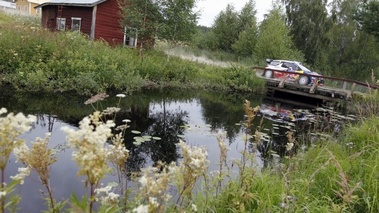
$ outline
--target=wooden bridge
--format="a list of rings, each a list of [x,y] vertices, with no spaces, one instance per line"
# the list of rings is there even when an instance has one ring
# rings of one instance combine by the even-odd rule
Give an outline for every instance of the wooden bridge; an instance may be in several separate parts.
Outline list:
[[[319,78],[323,78],[324,84],[320,85],[317,83],[306,85],[302,85],[296,80],[289,78],[288,79],[288,75],[295,73],[286,71],[270,69],[269,71],[275,71],[273,72],[283,73],[283,78],[269,78],[265,77],[267,69],[263,67],[254,67],[255,72],[257,76],[266,80],[267,89],[271,93],[279,92],[308,97],[323,100],[330,101],[347,100],[351,100],[354,96],[358,95],[362,96],[363,95],[370,94],[371,91],[379,89],[379,85],[375,85],[357,81],[348,79],[339,78],[306,74],[298,74],[304,76],[309,76],[314,78],[316,83],[319,81]]]

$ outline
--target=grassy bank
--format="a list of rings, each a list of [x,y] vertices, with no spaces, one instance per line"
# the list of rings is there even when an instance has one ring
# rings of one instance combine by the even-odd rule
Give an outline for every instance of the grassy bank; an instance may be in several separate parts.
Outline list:
[[[155,88],[168,87],[185,89],[198,88],[232,91],[263,91],[263,82],[254,75],[251,70],[240,66],[225,68],[207,65],[180,59],[179,57],[168,56],[162,52],[153,50],[145,51],[141,58],[138,50],[119,47],[112,47],[101,41],[91,42],[86,36],[71,32],[51,32],[41,28],[37,23],[22,19],[9,19],[7,15],[0,13],[0,28],[1,32],[0,43],[0,48],[5,51],[0,52],[0,72],[1,78],[0,82],[2,86],[7,85],[18,90],[54,92],[59,91],[74,91],[80,94],[94,94],[108,90],[125,91],[139,90],[143,88]]]

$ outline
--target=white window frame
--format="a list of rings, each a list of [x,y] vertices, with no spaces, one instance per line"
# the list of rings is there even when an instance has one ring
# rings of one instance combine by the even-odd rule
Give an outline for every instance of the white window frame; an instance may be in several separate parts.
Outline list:
[[[137,47],[138,37],[138,30],[135,28],[133,28],[126,26],[124,28],[124,42],[123,40],[124,46],[135,48]],[[135,36],[133,37],[129,36],[132,34]]]
[[[66,18],[57,17],[56,20],[56,29],[62,31],[64,31],[66,28]]]
[[[71,31],[79,31],[80,33],[81,29],[82,18],[76,17],[72,17],[71,20]],[[74,27],[74,21],[79,21],[79,23],[78,27]]]

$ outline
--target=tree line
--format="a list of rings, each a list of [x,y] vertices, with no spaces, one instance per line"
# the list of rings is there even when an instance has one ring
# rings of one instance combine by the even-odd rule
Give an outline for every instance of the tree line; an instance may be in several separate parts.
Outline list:
[[[260,23],[257,19],[255,0],[249,0],[239,12],[230,4],[217,15],[211,27],[197,26],[197,20],[200,13],[195,10],[196,0],[123,0],[123,25],[138,29],[139,36],[143,38],[156,38],[167,41],[172,46],[179,43],[191,44],[199,48],[214,51],[224,51],[245,58],[250,59],[253,63],[263,65],[265,58],[271,58],[297,60],[309,65],[312,69],[326,75],[366,81],[376,81],[374,77],[379,75],[379,0],[273,0],[271,8]]]

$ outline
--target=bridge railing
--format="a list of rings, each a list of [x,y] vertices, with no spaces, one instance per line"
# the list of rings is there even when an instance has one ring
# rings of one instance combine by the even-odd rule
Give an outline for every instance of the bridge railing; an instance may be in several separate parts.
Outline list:
[[[265,72],[268,70],[284,74],[284,77],[280,79],[282,84],[289,82],[296,83],[298,82],[292,80],[292,81],[285,77],[285,76],[293,74],[306,76],[313,77],[317,80],[317,79],[322,78],[324,82],[323,86],[325,86],[336,89],[349,91],[351,92],[370,93],[371,90],[374,89],[376,90],[379,89],[379,85],[374,84],[370,84],[367,82],[362,82],[354,80],[349,79],[324,76],[308,74],[299,74],[301,73],[296,74],[296,72],[287,71],[272,69],[267,69],[264,67],[253,67],[257,76],[261,78],[265,78],[267,79],[265,76]],[[315,90],[316,90],[318,85],[313,85],[314,89]]]

